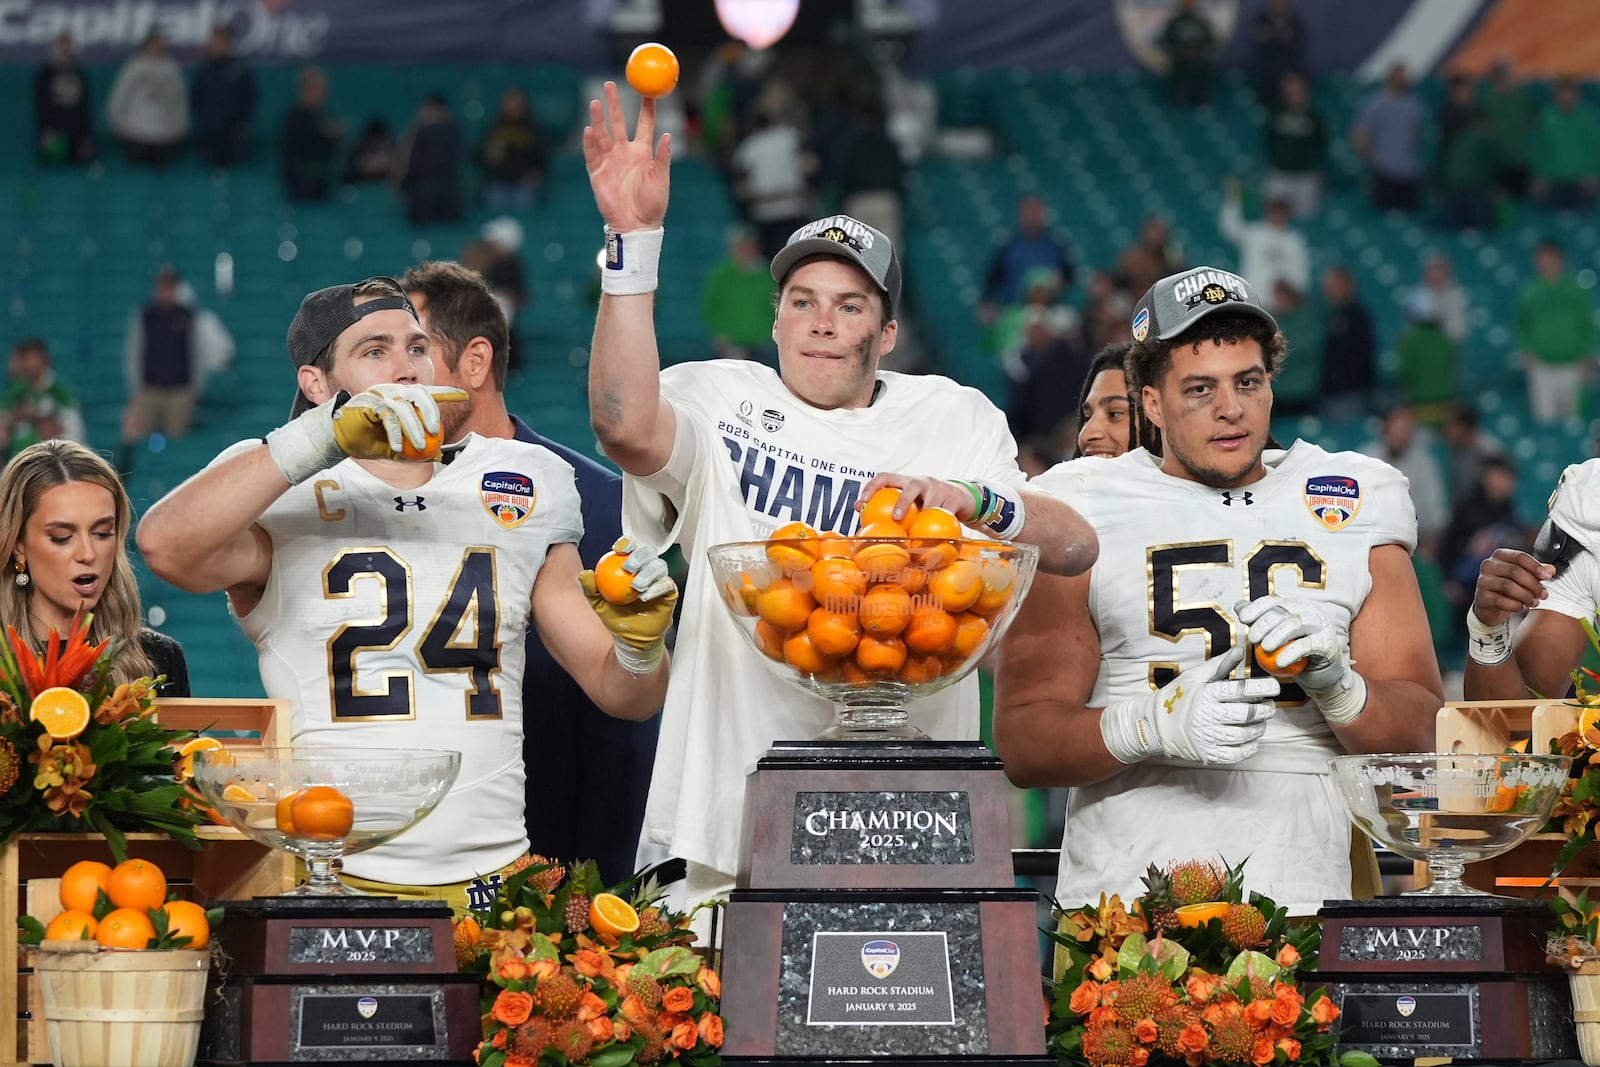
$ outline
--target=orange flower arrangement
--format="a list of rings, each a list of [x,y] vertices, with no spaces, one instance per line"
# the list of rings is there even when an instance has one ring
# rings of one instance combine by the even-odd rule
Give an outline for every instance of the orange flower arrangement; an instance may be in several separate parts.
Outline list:
[[[1235,1064],[1337,1064],[1343,1067],[1376,1067],[1376,1060],[1362,1052],[1333,1053],[1337,1008],[1321,989],[1306,996],[1300,991],[1297,974],[1314,967],[1319,933],[1313,924],[1289,924],[1285,910],[1259,894],[1243,895],[1242,868],[1190,860],[1160,870],[1152,866],[1145,878],[1147,890],[1130,911],[1116,895],[1064,913],[1053,938],[1062,948],[1066,963],[1051,997],[1047,1027],[1050,1051],[1064,1067],[1148,1067]]]
[[[484,920],[462,919],[455,930],[458,961],[485,977],[484,1038],[475,1055],[480,1067],[626,1067],[676,1061],[695,1067],[718,1065],[724,1025],[719,1014],[720,980],[690,948],[689,916],[676,915],[659,904],[660,893],[653,881],[605,889],[592,862],[565,867],[536,856],[531,864],[506,879]]]

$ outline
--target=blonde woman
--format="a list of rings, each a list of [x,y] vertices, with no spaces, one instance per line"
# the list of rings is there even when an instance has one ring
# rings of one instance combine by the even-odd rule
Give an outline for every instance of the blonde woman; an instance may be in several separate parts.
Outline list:
[[[108,653],[116,655],[112,678],[118,683],[144,676],[167,675],[161,691],[168,696],[189,696],[189,680],[182,648],[174,639],[142,626],[139,594],[126,546],[132,515],[131,503],[114,468],[100,455],[71,440],[51,440],[32,445],[16,455],[0,475],[0,545],[6,546],[12,573],[0,579],[0,625],[12,627],[29,646],[42,653],[50,630],[66,635],[78,613],[93,611],[90,641],[113,640]]]

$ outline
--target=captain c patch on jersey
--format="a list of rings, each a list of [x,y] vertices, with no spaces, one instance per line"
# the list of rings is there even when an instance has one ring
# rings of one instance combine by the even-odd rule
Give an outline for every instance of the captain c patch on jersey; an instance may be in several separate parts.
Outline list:
[[[1353,478],[1345,476],[1319,476],[1306,479],[1304,494],[1307,507],[1329,530],[1339,530],[1349,524],[1360,510],[1361,494],[1359,483]]]
[[[484,505],[491,515],[507,529],[512,529],[522,524],[534,509],[537,493],[531,479],[523,473],[496,471],[485,473],[482,478],[480,492]]]

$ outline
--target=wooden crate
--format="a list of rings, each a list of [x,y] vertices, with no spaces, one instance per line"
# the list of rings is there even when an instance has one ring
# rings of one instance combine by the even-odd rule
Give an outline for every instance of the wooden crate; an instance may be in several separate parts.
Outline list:
[[[17,967],[0,967],[0,1063],[50,1063],[50,1056],[39,993],[17,943],[16,915],[31,914],[46,922],[58,912],[59,875],[72,863],[82,859],[113,860],[102,834],[18,834],[0,848],[0,960],[16,961]],[[172,888],[198,902],[276,894],[294,885],[294,857],[252,841],[231,827],[205,826],[197,832],[206,847],[192,851],[163,834],[129,834],[128,854],[153,861],[165,872]],[[286,701],[176,698],[161,700],[157,716],[166,727],[218,734],[227,747],[253,748],[289,745],[289,709]]]
[[[1550,741],[1576,728],[1578,709],[1562,700],[1529,700],[1519,701],[1450,702],[1438,710],[1436,722],[1436,751],[1443,753],[1498,753],[1513,743],[1526,739],[1529,753],[1549,753]],[[1465,866],[1464,880],[1469,886],[1506,896],[1531,897],[1538,895],[1552,873],[1555,859],[1566,842],[1563,833],[1535,834],[1519,846],[1495,858]],[[1576,858],[1561,880],[1563,885],[1600,884],[1600,861],[1592,853]],[[1426,864],[1414,864],[1417,889],[1429,882]]]

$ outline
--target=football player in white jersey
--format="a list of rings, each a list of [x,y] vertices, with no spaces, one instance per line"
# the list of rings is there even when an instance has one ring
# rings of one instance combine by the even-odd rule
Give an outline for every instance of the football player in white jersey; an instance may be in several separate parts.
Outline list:
[[[558,662],[605,711],[618,717],[648,718],[663,702],[667,673],[662,644],[677,593],[661,562],[646,550],[630,557],[640,601],[618,607],[601,600],[575,549],[583,527],[571,467],[549,450],[528,443],[470,435],[440,455],[440,407],[461,397],[461,390],[434,388],[427,336],[398,282],[383,277],[308,294],[288,333],[288,347],[299,374],[293,418],[262,441],[237,444],[150,509],[139,528],[139,543],[153,572],[189,592],[227,591],[231,609],[257,645],[266,692],[290,700],[296,745],[455,749],[463,754],[458,780],[433,814],[392,842],[346,859],[345,874],[401,895],[443,898],[460,908],[488,905],[494,876],[525,854],[521,684],[525,632],[533,624]]]
[[[1428,748],[1443,690],[1410,557],[1417,525],[1404,480],[1392,467],[1360,454],[1327,452],[1309,443],[1268,450],[1272,376],[1284,355],[1284,339],[1245,281],[1228,272],[1202,266],[1158,281],[1135,308],[1127,368],[1130,388],[1163,438],[1160,458],[1139,447],[1115,458],[1086,457],[1059,465],[1033,481],[1081,510],[1099,534],[1101,555],[1088,575],[1070,582],[1068,607],[1046,621],[1028,617],[1053,602],[1025,602],[997,671],[996,748],[1018,786],[1071,786],[1057,893],[1065,906],[1096,899],[1102,891],[1137,896],[1146,866],[1189,858],[1249,860],[1247,883],[1303,915],[1350,893],[1349,818],[1327,773],[1327,757],[1346,751],[1418,750]],[[1247,654],[1252,647],[1301,673],[1279,681]]]
[[[948,508],[969,525],[998,536],[1040,544],[1042,568],[1074,574],[1093,562],[1095,541],[1080,517],[1062,503],[1025,489],[1004,415],[980,393],[941,377],[902,375],[878,369],[896,341],[901,268],[886,235],[845,215],[819,220],[798,230],[771,264],[780,291],[773,332],[782,374],[754,362],[713,360],[661,368],[652,315],[669,188],[670,137],[654,140],[655,102],[643,100],[635,138],[628,138],[616,86],[608,83],[582,136],[591,185],[606,226],[607,256],[590,365],[591,422],[606,452],[624,471],[624,529],[659,548],[676,541],[691,567],[645,822],[645,838],[688,862],[687,896],[697,904],[731,889],[739,861],[745,773],[774,741],[814,739],[832,721],[832,705],[769,676],[722,607],[701,554],[708,545],[763,537],[790,520],[849,534],[856,528],[856,504],[880,484],[900,484],[905,498]],[[976,739],[979,720],[975,677],[911,706],[912,720],[937,739]],[[981,498],[998,502],[981,513],[972,490],[945,480],[956,476],[983,483]]]
[[[1463,688],[1467,700],[1526,700],[1531,692],[1555,698],[1569,692],[1572,672],[1581,664],[1590,644],[1581,622],[1595,620],[1600,603],[1600,458],[1566,467],[1550,499],[1547,518],[1531,553],[1501,547],[1482,563],[1467,617],[1469,641]],[[1513,640],[1512,621],[1527,611]]]

